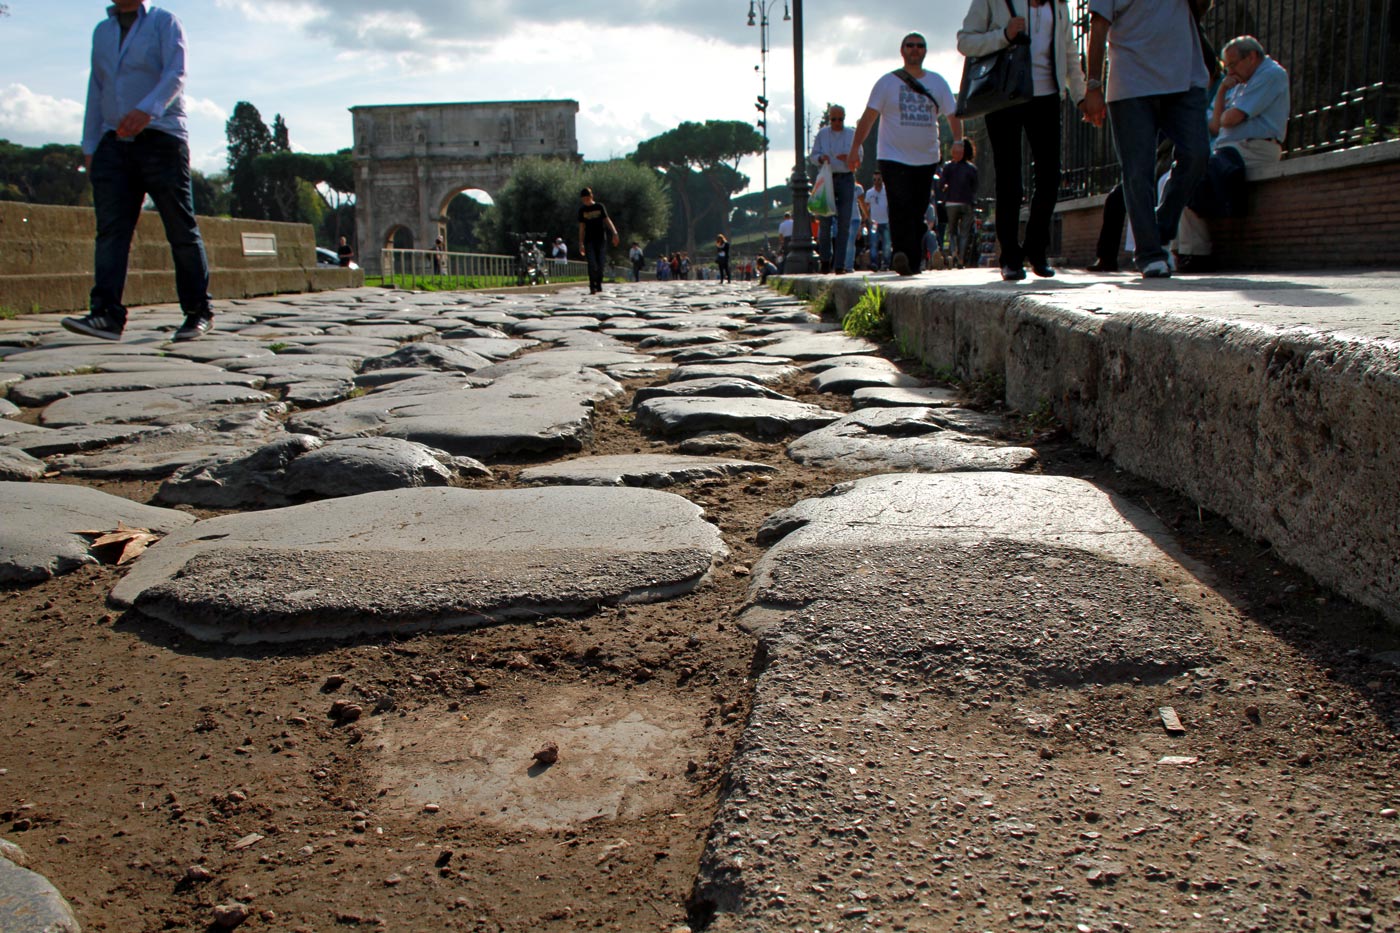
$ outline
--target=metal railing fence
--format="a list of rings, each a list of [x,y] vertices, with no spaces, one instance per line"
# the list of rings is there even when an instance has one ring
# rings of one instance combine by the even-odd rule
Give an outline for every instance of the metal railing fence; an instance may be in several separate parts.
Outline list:
[[[1218,51],[1233,37],[1248,34],[1259,39],[1267,53],[1287,69],[1290,75],[1291,110],[1285,156],[1313,153],[1374,142],[1400,134],[1395,124],[1400,123],[1400,0],[1217,0],[1201,20],[1203,29]],[[1063,167],[1060,200],[1104,193],[1117,183],[1119,171],[1109,129],[1097,130],[1083,123],[1074,103],[1067,103],[1064,114]],[[1071,0],[1074,33],[1082,56],[1087,49],[1088,0]]]
[[[443,290],[509,287],[531,283],[523,281],[519,271],[519,258],[514,256],[396,248],[388,247],[381,252],[383,282],[394,287],[439,289]],[[587,281],[588,271],[584,261],[546,259],[544,265],[550,282]]]

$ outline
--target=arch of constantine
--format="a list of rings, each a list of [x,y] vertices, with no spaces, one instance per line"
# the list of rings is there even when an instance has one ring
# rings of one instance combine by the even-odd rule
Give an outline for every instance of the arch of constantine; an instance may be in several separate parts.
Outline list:
[[[526,157],[560,157],[579,160],[575,120],[580,105],[574,100],[359,106],[350,108],[353,116],[356,199],[356,230],[360,263],[370,275],[380,272],[380,249],[402,230],[413,247],[428,248],[445,228],[447,206],[460,191],[475,187],[495,196],[507,182],[517,161]]]

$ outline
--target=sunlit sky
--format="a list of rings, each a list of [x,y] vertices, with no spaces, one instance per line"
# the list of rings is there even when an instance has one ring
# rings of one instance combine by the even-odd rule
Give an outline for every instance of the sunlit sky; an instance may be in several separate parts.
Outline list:
[[[187,92],[193,164],[206,173],[226,168],[224,124],[238,100],[252,101],[269,125],[277,112],[287,121],[294,150],[325,153],[352,146],[351,105],[550,99],[578,100],[577,136],[583,157],[592,160],[627,155],[640,141],[689,120],[756,120],[755,100],[760,91],[760,28],[747,26],[748,0],[639,0],[633,3],[549,0],[510,4],[497,0],[167,0],[159,4],[182,18],[191,48]],[[107,3],[94,0],[6,0],[10,13],[0,21],[0,137],[25,145],[80,142],[93,27],[106,15]],[[926,68],[940,72],[955,86],[962,66],[953,39],[966,9],[965,0],[889,0],[877,5],[811,0],[804,4],[807,111],[817,116],[826,102],[844,103],[855,119],[878,75],[899,66],[898,41],[907,31],[923,31],[931,44]],[[772,0],[768,65],[770,184],[779,184],[791,171],[794,150],[792,24],[783,20],[784,0]],[[762,183],[762,159],[753,156],[740,165],[755,189]]]

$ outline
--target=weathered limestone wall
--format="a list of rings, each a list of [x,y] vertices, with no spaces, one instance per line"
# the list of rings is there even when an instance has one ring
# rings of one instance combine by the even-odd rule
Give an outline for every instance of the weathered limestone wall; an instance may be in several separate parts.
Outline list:
[[[92,208],[0,202],[0,307],[16,310],[66,311],[86,309],[92,284],[95,220]],[[363,285],[362,271],[316,266],[314,235],[309,225],[222,218],[200,217],[199,221],[211,267],[211,293],[216,299],[312,291]],[[155,212],[144,212],[131,247],[129,273],[123,301],[130,306],[176,301],[173,265],[161,222]],[[276,236],[276,256],[244,256],[243,233],[270,234]]]
[[[1006,403],[1024,412],[1047,404],[1077,439],[1128,470],[1179,492],[1231,521],[1240,530],[1272,545],[1280,556],[1342,593],[1400,622],[1400,443],[1400,351],[1394,344],[1162,311],[1116,311],[1111,315],[1066,307],[1064,302],[973,287],[889,287],[885,301],[897,339],[932,368],[947,368],[962,378],[1004,379]],[[864,285],[853,277],[833,283],[837,306],[842,313],[859,299]],[[833,284],[830,278],[793,278],[800,294]]]

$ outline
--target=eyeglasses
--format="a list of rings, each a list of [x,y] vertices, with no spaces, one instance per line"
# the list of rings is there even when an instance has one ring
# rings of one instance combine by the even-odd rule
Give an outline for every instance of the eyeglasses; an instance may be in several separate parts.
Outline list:
[[[912,48],[927,48],[926,43],[922,43],[906,42],[903,47]]]

